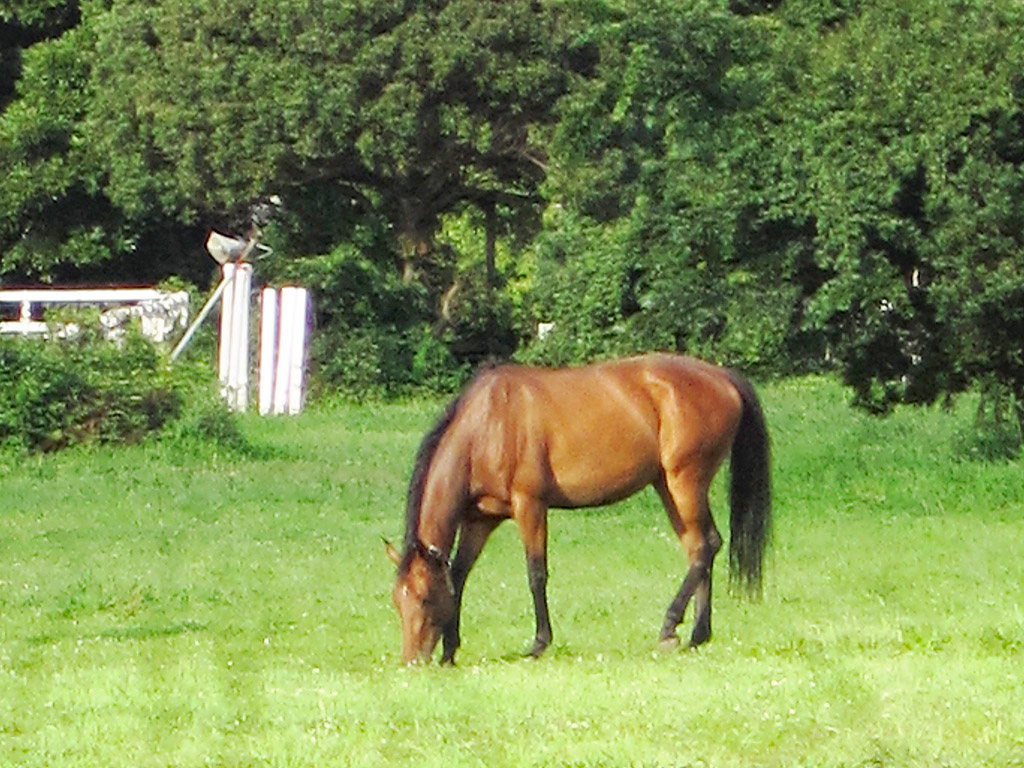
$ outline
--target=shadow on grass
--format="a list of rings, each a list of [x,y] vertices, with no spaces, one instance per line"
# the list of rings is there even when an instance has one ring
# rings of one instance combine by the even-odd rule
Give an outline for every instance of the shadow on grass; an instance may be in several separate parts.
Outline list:
[[[165,624],[145,624],[134,626],[115,627],[96,633],[83,635],[88,638],[101,639],[126,640],[141,640],[176,636],[192,632],[204,631],[208,626],[205,622],[187,621]],[[77,636],[71,633],[61,635],[38,635],[27,639],[30,645],[48,645]]]

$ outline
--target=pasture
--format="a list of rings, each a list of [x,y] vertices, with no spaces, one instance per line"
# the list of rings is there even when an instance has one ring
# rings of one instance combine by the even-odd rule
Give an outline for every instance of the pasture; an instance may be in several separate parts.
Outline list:
[[[164,446],[78,450],[48,456],[0,455],[0,765],[33,767],[190,766],[633,766],[647,768],[715,766],[1024,766],[1024,465],[956,462],[950,437],[970,416],[969,401],[954,410],[901,410],[884,422],[849,410],[839,386],[818,378],[761,387],[774,449],[775,533],[764,600],[750,603],[729,594],[725,553],[716,563],[713,637],[700,651],[658,652],[657,632],[686,567],[660,504],[650,490],[610,509],[551,513],[549,595],[555,642],[540,661],[521,659],[533,635],[533,617],[523,556],[514,526],[506,524],[492,537],[467,585],[457,668],[403,668],[399,662],[399,630],[390,595],[394,569],[384,556],[381,535],[401,540],[406,479],[420,438],[440,410],[440,404],[322,405],[293,420],[244,420],[252,449],[244,452]],[[711,502],[724,535],[729,521],[720,477]]]

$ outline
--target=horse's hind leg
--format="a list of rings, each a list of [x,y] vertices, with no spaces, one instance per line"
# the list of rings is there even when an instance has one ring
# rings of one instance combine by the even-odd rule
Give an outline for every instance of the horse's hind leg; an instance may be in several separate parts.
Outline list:
[[[443,631],[443,650],[441,664],[454,664],[454,656],[460,644],[460,621],[462,597],[467,577],[488,538],[503,518],[487,516],[474,512],[468,512],[462,525],[457,550],[451,566],[451,577],[455,600],[455,614]]]
[[[656,485],[674,529],[688,557],[689,569],[676,596],[668,608],[660,637],[662,643],[677,642],[676,628],[681,621],[690,600],[694,599],[695,615],[690,644],[695,647],[707,641],[711,633],[711,578],[714,559],[722,544],[721,537],[711,517],[706,484],[688,479],[682,473],[665,478]]]

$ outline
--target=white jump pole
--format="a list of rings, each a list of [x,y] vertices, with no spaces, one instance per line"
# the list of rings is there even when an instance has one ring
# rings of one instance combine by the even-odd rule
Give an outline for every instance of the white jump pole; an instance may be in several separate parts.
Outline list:
[[[258,380],[259,396],[258,406],[260,415],[267,415],[272,411],[274,398],[274,380],[278,343],[278,295],[275,289],[267,287],[262,290],[261,311],[259,375]]]
[[[278,347],[275,370],[275,382],[273,406],[273,414],[283,414],[288,412],[288,400],[290,389],[289,377],[292,369],[291,358],[293,350],[289,342],[292,336],[291,331],[296,296],[291,287],[283,287],[280,294],[280,312],[278,332]]]
[[[308,307],[308,292],[305,288],[293,287],[295,297],[293,301],[292,316],[290,327],[291,336],[288,342],[291,350],[290,361],[288,402],[288,413],[294,415],[300,413],[303,405]]]
[[[236,267],[233,330],[233,355],[232,364],[234,397],[236,410],[244,412],[248,405],[249,367],[249,339],[251,308],[251,288],[253,268],[250,264],[241,263]]]
[[[229,408],[239,411],[245,411],[248,405],[249,363],[249,325],[252,266],[246,263],[227,264],[222,267],[226,286],[221,302],[219,370],[222,389]]]
[[[302,411],[305,385],[306,348],[308,337],[309,295],[306,289],[287,285],[278,294],[268,287],[263,293],[261,326],[260,395],[260,413],[297,414]]]
[[[219,330],[218,371],[222,394],[230,404],[229,385],[229,374],[232,357],[232,336],[233,326],[232,322],[235,290],[234,279],[236,265],[232,263],[225,263],[222,267],[222,282],[225,287],[221,299]]]

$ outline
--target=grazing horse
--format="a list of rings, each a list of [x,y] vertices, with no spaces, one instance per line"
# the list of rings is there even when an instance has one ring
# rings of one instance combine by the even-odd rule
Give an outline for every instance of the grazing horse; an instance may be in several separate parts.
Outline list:
[[[408,494],[404,553],[387,544],[387,552],[398,568],[393,598],[401,618],[403,662],[428,661],[443,637],[442,663],[451,663],[460,643],[459,626],[461,600],[466,578],[490,534],[505,519],[515,520],[525,549],[537,627],[531,654],[538,657],[552,641],[547,602],[547,514],[549,507],[576,508],[603,505],[628,497],[647,486],[655,487],[688,559],[690,567],[666,614],[660,637],[667,646],[679,643],[676,630],[692,597],[696,607],[690,644],[696,646],[708,640],[711,630],[711,578],[713,561],[723,542],[709,509],[708,489],[714,475],[731,449],[730,571],[752,595],[760,592],[763,555],[770,532],[769,442],[763,412],[751,384],[739,374],[693,358],[661,354],[606,362],[581,368],[545,369],[511,365],[484,369],[463,390],[423,440],[416,457]],[[458,533],[458,550],[451,559]]]

